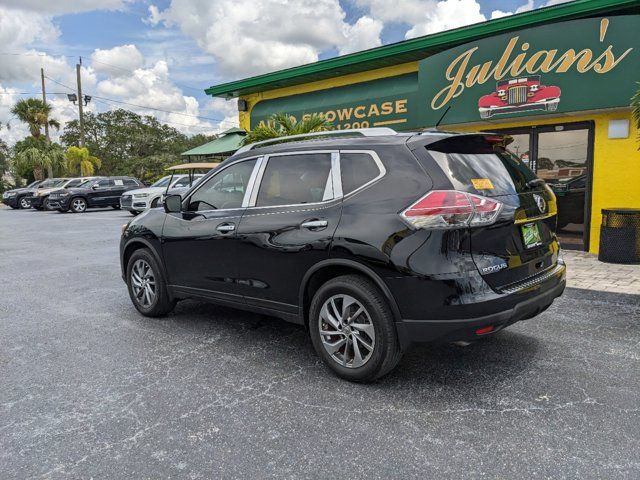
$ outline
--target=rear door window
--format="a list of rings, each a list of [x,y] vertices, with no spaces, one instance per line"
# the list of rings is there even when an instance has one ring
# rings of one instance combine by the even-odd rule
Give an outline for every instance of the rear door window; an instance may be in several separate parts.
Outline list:
[[[331,174],[331,153],[305,153],[303,154],[273,156],[269,158],[260,186],[255,206],[278,206],[315,203],[332,199],[334,195]]]
[[[346,195],[356,190],[379,176],[381,172],[378,165],[371,154],[356,152],[340,152],[340,165],[342,186],[343,194]]]
[[[480,192],[484,195],[488,196],[511,195],[540,189],[543,182],[534,182],[538,178],[518,157],[500,145],[486,140],[484,136],[478,136],[453,137],[426,146],[428,151],[452,183],[455,189],[472,193]]]

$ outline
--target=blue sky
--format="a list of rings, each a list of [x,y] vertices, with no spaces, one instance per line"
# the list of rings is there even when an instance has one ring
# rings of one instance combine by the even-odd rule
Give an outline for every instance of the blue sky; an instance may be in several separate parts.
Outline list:
[[[52,2],[37,0],[0,0],[0,122],[10,121],[9,108],[22,93],[39,91],[39,67],[45,68],[49,93],[64,93],[75,87],[75,62],[82,55],[85,91],[96,98],[87,109],[97,111],[124,106],[139,113],[151,114],[187,133],[210,133],[233,126],[237,121],[233,103],[207,97],[202,90],[210,85],[360,50],[543,6],[560,0],[318,0],[311,2],[295,0],[104,0],[59,0]],[[62,95],[52,95],[51,101],[62,123],[76,117],[76,110]],[[24,133],[17,127],[0,130],[0,136],[10,143]]]

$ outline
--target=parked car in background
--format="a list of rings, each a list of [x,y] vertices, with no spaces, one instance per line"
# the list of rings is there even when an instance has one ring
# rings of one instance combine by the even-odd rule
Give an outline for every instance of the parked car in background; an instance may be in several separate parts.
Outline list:
[[[4,192],[2,198],[3,203],[13,209],[27,209],[31,207],[29,199],[33,192],[42,181],[35,181],[23,188],[12,189]]]
[[[78,177],[76,178],[67,178],[51,179],[53,184],[47,183],[50,180],[46,180],[34,190],[33,194],[29,199],[32,208],[39,210],[50,210],[49,201],[49,197],[52,192],[62,188],[73,188],[78,186],[88,180],[96,177]]]
[[[83,213],[89,208],[103,208],[105,207],[120,208],[120,197],[126,191],[139,188],[143,185],[141,181],[132,177],[120,176],[112,177],[99,177],[95,179],[86,181],[75,188],[61,189],[51,193],[49,197],[49,204],[50,208],[63,212]]]
[[[148,187],[128,191],[121,196],[120,201],[121,208],[130,211],[133,215],[137,215],[147,209],[159,206],[163,195],[167,190],[178,189],[186,189],[191,186],[194,179],[202,177],[204,174],[197,174],[191,177],[187,173],[175,176],[169,175],[162,178]]]
[[[565,266],[559,254],[554,193],[521,160],[504,148],[504,136],[487,134],[454,134],[445,132],[399,133],[383,128],[301,135],[244,146],[183,195],[166,196],[163,209],[152,209],[124,226],[120,246],[121,269],[133,304],[142,315],[157,316],[169,313],[180,299],[193,298],[276,316],[306,326],[317,354],[339,376],[354,381],[371,381],[391,371],[412,342],[470,341],[487,337],[519,321],[529,319],[548,308],[565,289]]]

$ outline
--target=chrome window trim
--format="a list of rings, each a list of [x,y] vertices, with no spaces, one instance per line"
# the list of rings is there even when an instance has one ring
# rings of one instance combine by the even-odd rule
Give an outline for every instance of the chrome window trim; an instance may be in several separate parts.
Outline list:
[[[256,164],[251,174],[243,200],[241,205],[243,208],[247,208],[251,202],[251,201],[254,196],[254,192],[256,184],[256,178],[261,177],[261,173],[264,169],[264,164],[266,163],[264,155],[259,157],[257,157]]]
[[[334,194],[333,198],[318,202],[280,205],[266,206],[256,206],[258,192],[262,182],[263,176],[269,161],[272,157],[276,157],[294,155],[317,154],[331,154],[331,167],[330,174],[333,181],[335,177],[332,175],[334,162],[333,161],[334,155],[338,154],[338,150],[300,150],[298,151],[277,153],[265,155],[263,165],[254,185],[255,189],[252,195],[248,206],[246,207],[254,210],[261,209],[286,208],[292,207],[320,205],[328,203],[340,198],[336,194],[334,181]]]
[[[253,169],[248,182],[241,206],[239,207],[223,209],[219,209],[197,210],[196,212],[201,214],[211,212],[224,212],[228,211],[241,210],[245,208],[245,202],[247,202],[250,194],[251,181],[261,161],[264,157],[260,155],[242,158],[232,162],[222,168],[218,167],[208,180],[199,184],[196,188],[188,197],[183,200],[183,204],[189,201],[198,190],[206,185],[210,179],[216,176],[232,166],[247,161],[256,160],[256,164]]]
[[[339,150],[340,155],[343,153],[355,153],[366,154],[370,156],[374,161],[379,169],[379,173],[376,177],[350,192],[342,197],[347,198],[352,196],[356,194],[366,188],[370,185],[376,182],[380,179],[386,175],[387,171],[385,167],[380,158],[376,152],[372,150]],[[341,194],[342,192],[342,187],[341,176],[339,178],[340,182]]]
[[[331,153],[332,169],[332,180],[334,188],[334,198],[342,198],[343,194],[341,178],[340,155],[338,151]]]

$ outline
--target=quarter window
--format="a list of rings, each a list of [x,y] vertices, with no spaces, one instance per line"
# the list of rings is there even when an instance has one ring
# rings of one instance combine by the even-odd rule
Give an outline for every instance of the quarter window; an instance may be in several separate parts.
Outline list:
[[[249,182],[250,177],[257,160],[250,160],[235,164],[223,170],[209,178],[191,197],[189,203],[189,210],[202,210],[223,209],[240,208]]]
[[[123,181],[125,186],[139,186],[138,182],[132,179],[124,179],[124,181]]]
[[[346,195],[354,191],[377,177],[380,173],[380,169],[371,155],[366,153],[359,153],[345,152],[340,154],[340,161],[341,175],[343,194]]]
[[[334,195],[331,177],[331,155],[327,153],[301,154],[274,156],[269,158],[261,183],[256,202],[256,206],[275,206],[314,203],[332,199]]]

